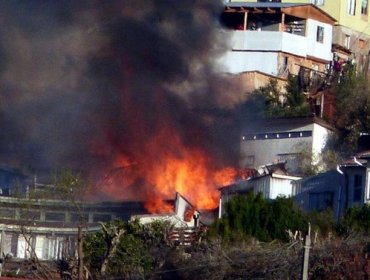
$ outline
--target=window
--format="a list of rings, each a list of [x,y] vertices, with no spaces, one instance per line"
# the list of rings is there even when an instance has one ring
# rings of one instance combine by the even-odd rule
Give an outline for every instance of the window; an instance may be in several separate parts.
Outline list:
[[[245,160],[245,164],[248,166],[253,165],[255,160],[255,157],[253,155],[249,155],[247,156],[246,156]]]
[[[360,201],[362,196],[362,175],[360,175],[356,174],[354,177],[354,182],[353,187],[354,185],[353,192],[353,201],[356,202]]]
[[[356,0],[347,0],[347,13],[351,15],[355,15],[356,5]]]
[[[320,6],[325,4],[325,0],[311,0],[311,4],[312,4]]]
[[[358,48],[363,49],[365,48],[366,42],[365,40],[361,39],[359,39],[358,42]]]
[[[60,212],[49,212],[45,213],[45,220],[48,221],[63,222],[65,219],[65,214]]]
[[[324,39],[324,27],[320,26],[317,26],[317,30],[316,39],[317,42],[323,43]]]
[[[361,5],[361,14],[363,15],[367,15],[368,13],[368,0],[362,0]]]
[[[109,214],[94,214],[93,219],[94,222],[105,222],[113,220],[111,219],[111,215]]]
[[[345,34],[344,42],[344,46],[348,49],[350,49],[350,35]]]

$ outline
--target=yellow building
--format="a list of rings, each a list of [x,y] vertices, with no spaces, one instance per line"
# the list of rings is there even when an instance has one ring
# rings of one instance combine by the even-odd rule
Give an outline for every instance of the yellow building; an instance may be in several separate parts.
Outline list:
[[[345,59],[350,58],[356,62],[359,70],[369,71],[370,32],[369,9],[369,0],[237,0],[239,1],[231,0],[229,2],[265,2],[273,4],[274,3],[310,3],[315,5],[337,20],[337,21],[333,29],[333,51],[340,57]]]

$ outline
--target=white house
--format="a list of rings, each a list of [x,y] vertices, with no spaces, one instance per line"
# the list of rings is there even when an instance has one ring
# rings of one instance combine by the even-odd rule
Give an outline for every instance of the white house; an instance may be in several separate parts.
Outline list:
[[[311,4],[283,3],[262,3],[232,2],[225,4],[225,10],[221,18],[221,22],[227,29],[230,34],[230,49],[219,61],[221,71],[236,74],[252,71],[257,71],[274,76],[283,76],[288,73],[298,74],[300,66],[317,71],[324,72],[327,65],[332,59],[332,34],[334,19],[319,8]]]
[[[297,170],[299,154],[303,152],[308,152],[318,156],[322,151],[329,136],[334,132],[333,128],[321,119],[314,117],[301,117],[297,118],[282,118],[259,120],[246,124],[242,131],[240,146],[240,167],[245,168],[256,168],[267,163],[285,161],[287,170],[292,174],[296,174],[300,172]]]
[[[275,199],[279,196],[291,197],[293,192],[292,186],[293,188],[292,182],[301,179],[301,177],[292,176],[288,175],[284,169],[284,164],[280,163],[279,164],[269,165],[265,166],[259,170],[260,174],[247,180],[238,181],[231,185],[220,188],[219,217],[220,219],[225,211],[225,205],[233,196],[241,194],[245,194],[249,192],[254,192],[255,194],[262,193],[263,197],[267,199]]]

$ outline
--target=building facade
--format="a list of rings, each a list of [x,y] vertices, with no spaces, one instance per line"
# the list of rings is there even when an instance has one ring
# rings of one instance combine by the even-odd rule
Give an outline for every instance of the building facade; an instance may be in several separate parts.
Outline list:
[[[221,60],[225,73],[240,74],[245,72],[256,71],[277,77],[286,77],[288,73],[297,75],[302,67],[324,73],[328,65],[332,60],[332,28],[335,20],[330,16],[315,6],[311,5],[284,3],[255,3],[231,2],[225,4],[225,10],[221,18],[221,22],[229,32],[231,37],[230,49]]]
[[[247,193],[252,192],[256,194],[261,193],[265,199],[275,199],[280,196],[291,197],[293,193],[293,187],[292,182],[301,179],[301,177],[292,176],[288,176],[283,163],[278,164],[268,165],[261,167],[258,175],[248,179],[236,182],[233,184],[220,188],[219,217],[220,218],[224,215],[225,211],[225,204],[236,195],[242,195]]]
[[[303,152],[313,153],[314,157],[319,155],[323,149],[329,136],[334,132],[333,128],[319,118],[311,117],[303,118],[288,118],[260,120],[253,123],[249,123],[243,128],[240,145],[240,167],[245,168],[257,168],[268,163],[279,162],[286,162],[286,169],[292,174],[299,174],[300,171],[298,170],[300,154]]]
[[[370,165],[368,160],[358,159],[354,158],[339,165],[336,170],[332,170],[327,172],[299,180],[293,182],[293,198],[297,205],[305,212],[316,211],[320,212],[329,209],[333,212],[333,218],[337,220],[344,215],[346,209],[356,206],[359,206],[370,203]]]
[[[227,3],[239,2],[258,3],[269,2],[290,3],[292,2],[305,4],[309,3],[315,5],[334,18],[336,22],[333,29],[333,51],[336,55],[337,59],[341,59],[345,61],[349,59],[355,61],[358,70],[367,73],[369,72],[370,31],[369,20],[369,0],[296,0],[292,1],[288,0],[276,0],[272,1],[268,0],[243,0],[237,1],[231,0]]]

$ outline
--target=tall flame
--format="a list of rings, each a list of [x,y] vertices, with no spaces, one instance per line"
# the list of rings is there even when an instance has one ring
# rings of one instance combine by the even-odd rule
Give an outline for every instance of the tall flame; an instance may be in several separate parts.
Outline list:
[[[186,147],[173,127],[164,126],[153,138],[148,140],[143,146],[141,150],[148,152],[139,162],[122,153],[115,156],[113,165],[115,170],[119,169],[126,170],[125,174],[117,180],[117,174],[111,174],[104,183],[105,191],[121,198],[125,198],[128,188],[138,188],[137,181],[144,189],[139,190],[145,192],[144,197],[147,201],[146,208],[151,212],[163,213],[164,212],[170,212],[171,208],[162,200],[172,198],[177,191],[189,199],[197,208],[206,209],[212,209],[218,206],[218,187],[232,182],[238,174],[237,169],[229,167],[223,168],[218,168],[216,163],[212,162],[212,158],[208,156],[206,152],[197,147]]]

